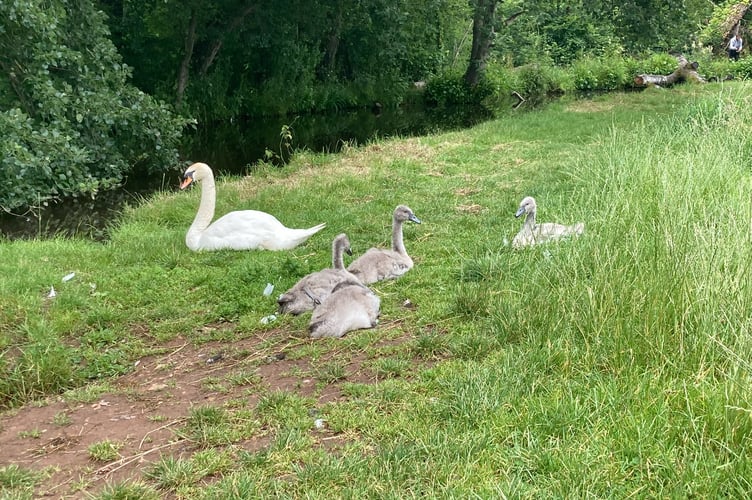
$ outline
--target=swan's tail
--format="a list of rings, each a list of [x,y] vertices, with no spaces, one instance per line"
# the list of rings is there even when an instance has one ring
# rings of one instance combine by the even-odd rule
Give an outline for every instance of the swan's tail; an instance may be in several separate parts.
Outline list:
[[[326,223],[322,223],[307,229],[296,229],[295,231],[297,234],[296,241],[296,245],[300,244],[307,240],[311,236],[326,227]]]
[[[310,233],[310,235],[314,234],[322,229],[326,227],[326,223],[322,223],[305,230],[306,231]]]
[[[287,229],[283,238],[279,238],[273,242],[273,245],[265,248],[269,250],[286,250],[294,248],[304,242],[310,237],[325,227],[326,227],[326,222],[307,229]]]

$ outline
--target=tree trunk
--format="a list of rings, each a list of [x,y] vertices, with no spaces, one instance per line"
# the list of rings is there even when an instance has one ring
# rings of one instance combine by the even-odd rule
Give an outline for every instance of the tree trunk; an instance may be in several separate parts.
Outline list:
[[[473,22],[473,37],[471,50],[470,61],[464,79],[467,85],[474,87],[479,83],[486,66],[489,55],[494,33],[494,21],[499,0],[476,0]]]
[[[678,56],[678,67],[675,71],[668,75],[653,75],[647,74],[637,75],[634,79],[634,84],[639,87],[653,85],[661,87],[666,87],[686,81],[691,81],[699,83],[705,83],[705,79],[696,72],[699,66],[697,62],[688,62],[684,56]]]
[[[752,2],[741,2],[730,6],[729,14],[722,26],[723,32],[723,37],[724,45],[721,49],[727,47],[730,40],[735,34],[738,34],[741,20],[752,5]]]
[[[189,22],[184,41],[184,56],[180,66],[177,82],[176,101],[176,107],[180,107],[189,78],[189,72],[196,36],[197,16],[195,11],[193,11]]]
[[[343,21],[343,13],[341,8],[337,14],[336,21],[328,37],[328,41],[324,56],[324,62],[323,67],[325,68],[326,78],[334,74],[336,67],[336,58],[339,46]]]
[[[23,68],[19,65],[17,61],[10,61],[7,63],[0,58],[0,69],[2,73],[7,75],[12,88],[14,91],[25,113],[31,117],[37,116],[36,107],[32,105],[24,89],[22,81],[25,77]],[[14,64],[15,68],[10,66]]]
[[[206,75],[208,70],[215,60],[223,44],[225,37],[240,27],[247,16],[251,14],[255,9],[257,5],[250,5],[233,18],[233,19],[219,36],[212,41],[209,51],[200,68],[199,73],[202,76]]]

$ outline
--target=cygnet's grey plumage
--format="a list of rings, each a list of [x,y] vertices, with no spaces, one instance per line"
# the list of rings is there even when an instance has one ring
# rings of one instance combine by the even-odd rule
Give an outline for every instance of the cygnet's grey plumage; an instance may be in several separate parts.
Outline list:
[[[399,278],[413,267],[413,260],[407,253],[404,243],[402,227],[404,222],[410,221],[418,224],[422,223],[415,215],[410,208],[404,205],[398,205],[393,212],[392,235],[392,249],[371,248],[348,266],[348,270],[356,276],[364,284],[370,284],[382,280]]]
[[[314,301],[311,296],[322,302],[330,295],[337,284],[347,280],[356,280],[355,276],[345,269],[343,253],[352,254],[349,238],[343,233],[335,237],[332,243],[332,267],[308,274],[297,282],[294,286],[278,298],[279,312],[297,315],[314,308]]]
[[[340,338],[346,333],[353,330],[371,328],[377,325],[380,312],[380,298],[357,279],[340,282],[328,297],[314,308],[309,325],[310,338],[333,337]]]
[[[526,196],[521,202],[518,209],[515,214],[515,217],[519,217],[525,213],[526,215],[522,228],[513,239],[512,244],[513,248],[519,248],[556,240],[572,235],[581,235],[584,231],[584,223],[580,222],[569,226],[556,223],[544,223],[536,224],[536,215],[537,205],[534,197]]]

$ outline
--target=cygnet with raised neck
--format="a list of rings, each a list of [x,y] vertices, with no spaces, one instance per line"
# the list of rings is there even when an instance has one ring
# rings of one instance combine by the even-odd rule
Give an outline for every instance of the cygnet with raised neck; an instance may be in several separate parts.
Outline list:
[[[397,278],[408,272],[413,266],[413,261],[406,251],[403,238],[403,223],[408,221],[420,224],[421,222],[409,207],[400,204],[394,209],[392,221],[392,249],[371,248],[349,265],[348,270],[352,273],[364,284],[370,284],[378,281]]]
[[[522,228],[514,237],[512,243],[513,248],[519,248],[556,240],[573,235],[579,235],[583,233],[585,226],[583,222],[579,222],[573,225],[565,225],[557,223],[536,223],[536,217],[537,205],[535,199],[530,196],[526,196],[521,202],[514,216],[518,218],[525,213],[525,218]]]
[[[297,315],[314,308],[315,301],[324,302],[332,292],[336,285],[347,280],[358,280],[355,276],[344,268],[344,253],[352,255],[349,239],[345,233],[336,236],[332,243],[332,267],[308,274],[300,280],[291,288],[278,298],[279,312]]]

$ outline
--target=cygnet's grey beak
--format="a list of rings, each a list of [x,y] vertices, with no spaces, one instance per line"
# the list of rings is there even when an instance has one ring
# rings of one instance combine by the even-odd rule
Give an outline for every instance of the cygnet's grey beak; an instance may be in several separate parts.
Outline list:
[[[524,212],[525,214],[525,208],[523,207],[519,207],[515,214],[515,215],[516,218],[520,217]]]
[[[421,220],[418,218],[413,214],[409,217],[409,220],[415,223],[420,224],[421,224]]]

